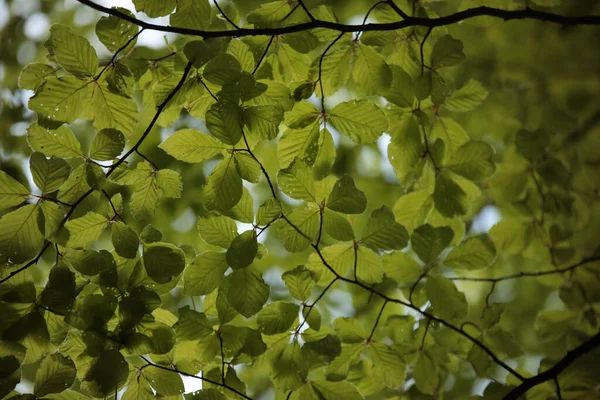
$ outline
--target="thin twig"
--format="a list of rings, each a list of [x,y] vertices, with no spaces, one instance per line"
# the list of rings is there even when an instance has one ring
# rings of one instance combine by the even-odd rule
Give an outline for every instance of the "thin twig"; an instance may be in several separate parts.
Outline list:
[[[161,369],[165,371],[174,372],[179,374],[185,376],[197,379],[213,384],[217,386],[222,387],[243,398],[249,400],[254,400],[248,396],[236,389],[227,385],[210,379],[202,376],[195,375],[181,371],[176,368],[172,368],[157,364],[152,362],[143,355],[138,356],[145,361],[148,366],[152,366]]]
[[[367,342],[371,342],[373,336],[379,323],[384,310],[388,303],[387,299],[386,301],[385,299],[384,302],[379,312],[374,325],[368,338],[367,337]]]
[[[465,277],[452,277],[448,279],[459,281],[486,282],[490,282],[495,283],[507,280],[528,277],[538,277],[543,276],[563,273],[571,271],[592,262],[600,261],[600,256],[592,256],[594,257],[585,258],[575,264],[571,265],[567,267],[541,271],[537,272],[522,272],[508,275],[496,278],[487,278]]]
[[[266,47],[258,61],[255,67],[252,72],[252,75],[254,75],[257,71],[265,58],[267,54],[269,49],[273,42],[275,37],[275,35],[272,35]]]
[[[303,0],[297,0],[299,4],[303,9],[307,15],[311,20],[312,21],[316,21],[316,19],[308,9],[306,5],[304,4]]]
[[[230,23],[234,28],[239,30],[241,28],[231,20],[221,8],[218,3],[217,0],[213,0],[213,2],[216,7],[220,13],[228,23]]]

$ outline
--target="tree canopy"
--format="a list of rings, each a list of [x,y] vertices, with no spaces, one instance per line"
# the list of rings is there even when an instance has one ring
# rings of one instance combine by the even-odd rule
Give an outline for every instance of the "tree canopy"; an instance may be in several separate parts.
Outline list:
[[[14,1],[0,2],[0,378],[0,399],[285,399],[344,400],[367,399],[597,399],[600,394],[600,107],[600,2],[547,0],[359,0],[250,0]]]

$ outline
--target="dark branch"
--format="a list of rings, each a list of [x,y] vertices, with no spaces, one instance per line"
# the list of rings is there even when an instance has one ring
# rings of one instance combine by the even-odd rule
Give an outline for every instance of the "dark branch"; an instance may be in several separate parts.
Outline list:
[[[143,21],[112,8],[105,7],[90,0],[77,0],[82,4],[107,14],[112,15],[137,25],[145,29],[166,32],[184,34],[206,38],[239,37],[264,35],[269,36],[293,33],[318,28],[324,28],[342,32],[379,31],[391,31],[413,26],[437,27],[451,25],[469,19],[481,16],[500,18],[506,21],[513,20],[530,19],[565,25],[600,25],[600,16],[591,15],[573,16],[565,16],[531,9],[517,10],[511,11],[482,6],[465,10],[446,16],[435,18],[410,17],[401,21],[389,23],[378,23],[362,25],[352,24],[343,24],[319,20],[277,28],[243,28],[231,30],[208,31],[177,27],[159,25]]]
[[[504,400],[517,400],[528,391],[534,387],[547,381],[555,378],[574,362],[582,356],[588,353],[600,345],[600,332],[576,348],[570,351],[559,361],[551,368],[533,377],[525,379],[522,383],[510,392],[504,397]]]
[[[538,277],[548,275],[558,274],[568,272],[574,270],[587,264],[593,262],[600,261],[600,256],[596,256],[592,257],[586,258],[577,263],[567,267],[548,270],[537,272],[522,272],[508,275],[496,278],[486,278],[464,277],[453,277],[448,279],[459,281],[486,282],[496,283],[501,281],[519,278],[528,277]]]

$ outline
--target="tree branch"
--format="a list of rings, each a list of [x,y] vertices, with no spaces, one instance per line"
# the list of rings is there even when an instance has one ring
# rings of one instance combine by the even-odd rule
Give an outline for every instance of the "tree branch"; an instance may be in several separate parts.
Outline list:
[[[529,19],[565,25],[600,25],[600,16],[591,15],[571,16],[564,16],[528,8],[521,10],[510,11],[483,6],[460,11],[450,15],[437,18],[410,17],[398,22],[386,23],[376,23],[363,25],[351,24],[344,24],[318,20],[277,28],[243,28],[231,30],[209,31],[160,25],[143,21],[112,8],[105,7],[90,0],[76,0],[82,4],[106,14],[112,15],[149,30],[182,34],[206,38],[239,37],[264,35],[268,36],[279,35],[305,31],[316,28],[324,28],[342,32],[379,31],[391,31],[413,26],[437,27],[451,25],[469,19],[481,16],[495,17],[505,21],[514,20]]]
[[[569,352],[551,368],[533,377],[525,379],[522,383],[510,392],[504,397],[504,400],[517,400],[528,391],[534,387],[547,381],[555,378],[580,357],[586,354],[595,348],[600,346],[600,332],[595,335],[582,344]]]
[[[487,282],[497,283],[501,281],[525,277],[537,277],[568,272],[574,270],[587,264],[593,262],[600,261],[600,256],[592,256],[594,257],[585,258],[577,263],[567,267],[548,270],[536,272],[522,272],[508,275],[496,278],[487,278],[465,277],[452,277],[448,279],[458,281]]]

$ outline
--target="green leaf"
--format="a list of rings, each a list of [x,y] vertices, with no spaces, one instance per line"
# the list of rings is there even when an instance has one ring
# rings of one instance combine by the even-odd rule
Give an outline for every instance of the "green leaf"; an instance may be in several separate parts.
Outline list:
[[[385,254],[382,258],[382,263],[385,275],[390,278],[395,280],[399,284],[404,287],[410,287],[419,279],[423,271],[420,265],[408,253],[402,252],[392,252],[394,253]]]
[[[448,110],[458,112],[471,111],[481,105],[481,103],[488,97],[488,91],[480,82],[471,79],[462,87],[454,92],[444,100],[443,106]]]
[[[366,283],[372,284],[381,282],[383,278],[383,272],[381,259],[375,252],[368,248],[359,245],[356,255],[356,272],[357,278]]]
[[[138,250],[140,242],[137,234],[132,228],[120,221],[113,221],[112,224],[111,239],[116,252],[119,256],[130,259],[135,258],[138,254]]]
[[[319,153],[320,141],[320,132],[318,123],[314,123],[302,129],[289,129],[284,132],[278,143],[278,158],[279,162],[282,167],[288,167],[297,157],[308,165],[315,162]],[[332,151],[335,153],[335,149]]]
[[[154,394],[151,387],[146,379],[132,379],[128,381],[127,390],[123,393],[122,400],[151,400],[155,398]]]
[[[294,269],[286,272],[282,275],[282,279],[293,297],[303,302],[309,299],[310,296],[315,285],[315,281],[313,280],[311,272],[303,266],[299,266]]]
[[[6,214],[0,219],[0,252],[0,265],[9,261],[16,264],[30,260],[38,253],[44,242],[43,227],[44,229],[44,216],[40,208],[33,204],[29,204],[19,208],[16,210]]]
[[[356,364],[359,360],[361,354],[365,347],[364,340],[360,342],[352,343],[351,344],[343,343],[342,346],[341,354],[331,362],[327,370],[327,375],[328,379],[337,380],[341,380],[346,379],[350,368],[352,364]]]
[[[262,171],[260,164],[250,154],[237,152],[233,156],[234,160],[237,171],[241,178],[249,182],[256,183],[260,180],[260,178]]]
[[[390,87],[392,80],[392,71],[386,63],[380,53],[373,47],[359,43],[355,48],[355,58],[352,71],[353,77],[355,83],[364,95],[369,96],[377,94],[385,91]]]
[[[355,257],[354,256],[353,245],[343,244],[337,244],[326,247],[321,250],[323,257],[329,266],[340,276],[345,276],[354,264]],[[324,264],[320,257],[316,253],[312,253],[309,258],[308,268],[313,274],[314,279],[322,285],[327,285],[334,277],[329,270]]]
[[[29,197],[29,190],[24,186],[5,172],[0,170],[0,210],[8,209],[20,204]]]
[[[279,126],[283,119],[283,110],[278,106],[271,106],[267,105],[263,106],[259,105],[259,106],[250,107],[243,109],[243,118],[244,124],[247,128],[250,134],[264,140],[272,140],[276,138],[279,132]]]
[[[78,248],[84,248],[89,246],[93,241],[97,240],[108,224],[108,220],[102,215],[93,212],[89,212],[85,216],[65,222],[65,226],[69,232],[69,239],[67,243],[67,247]]]
[[[444,277],[438,276],[429,276],[425,285],[425,289],[427,297],[431,303],[435,314],[441,318],[452,321],[460,321],[465,319],[468,313],[468,304],[464,294],[458,290],[452,281]]]
[[[444,67],[457,65],[465,59],[465,55],[463,52],[463,45],[462,41],[453,38],[448,34],[447,34],[438,39],[434,46],[431,55],[431,67],[434,68]]]
[[[67,179],[71,171],[69,164],[65,160],[58,158],[52,158],[48,159],[42,154],[37,152],[32,154],[30,161],[30,168],[34,182],[39,189],[44,193],[50,193],[58,190]]]
[[[341,343],[338,338],[333,335],[329,334],[323,338],[305,343],[302,349],[305,358],[309,361],[310,369],[329,364],[334,359],[341,354]],[[317,309],[313,309],[308,316],[309,320],[313,313],[317,313]],[[304,310],[312,310],[306,306],[303,310],[303,314],[309,314]],[[319,319],[320,324],[320,315],[318,315]]]
[[[376,379],[381,382],[386,386],[393,389],[401,387],[403,385],[406,368],[406,364],[402,357],[401,353],[382,343],[374,342],[369,345],[368,352],[373,362],[373,373]]]
[[[418,353],[413,373],[413,376],[417,387],[420,392],[431,395],[435,393],[438,388],[439,383],[438,370],[437,366],[427,351],[420,350]]]
[[[50,340],[48,326],[43,316],[37,312],[30,312],[24,310],[25,315],[19,318],[18,316],[12,316],[11,320],[4,323],[10,327],[5,329],[2,336],[2,342],[7,343],[20,344],[26,350],[25,357],[17,355],[22,364],[30,364],[39,361],[44,355],[48,349]],[[3,307],[3,318],[4,312],[7,308]]]
[[[360,214],[366,209],[367,201],[364,193],[355,187],[353,179],[349,175],[345,175],[337,181],[332,191],[327,200],[326,206],[332,210],[341,212],[347,214]]]
[[[252,267],[242,269],[234,270],[227,278],[232,289],[228,291],[227,299],[230,305],[237,311],[245,317],[248,318],[259,312],[268,298],[270,290],[269,286],[265,283],[259,271]]]
[[[387,117],[373,102],[366,100],[353,100],[351,101],[343,102],[335,106],[329,115],[329,120],[335,128],[358,144],[373,143],[388,127]]]
[[[141,11],[145,12],[147,16],[151,18],[155,18],[167,15],[171,13],[177,4],[177,0],[166,0],[157,2],[153,0],[133,0],[135,7],[136,11]]]
[[[149,244],[144,247],[143,257],[144,265],[149,277],[159,283],[165,283],[169,282],[175,277],[181,274],[185,267],[185,256],[182,250],[176,246],[168,243],[154,243]]]
[[[400,107],[407,108],[411,108],[415,99],[414,86],[412,78],[400,67],[396,66],[392,66],[391,69],[393,77],[391,85],[385,96],[387,100]]]
[[[115,129],[104,129],[97,134],[92,141],[90,149],[90,158],[101,161],[111,161],[120,155],[124,149],[126,140],[123,134],[119,131]]]
[[[248,45],[241,40],[234,40],[236,39],[230,41],[227,48],[227,52],[235,57],[240,63],[243,71],[242,74],[242,80],[248,79],[253,82],[254,78],[251,74],[255,67],[255,61],[254,56],[251,51]],[[267,85],[262,83],[258,83],[254,89],[262,88],[264,85],[264,90],[258,89],[262,92],[267,89]],[[242,99],[245,99],[245,97],[242,93]],[[256,93],[253,89],[252,92]],[[244,92],[244,89],[241,90]]]
[[[317,237],[319,228],[319,210],[308,208],[297,208],[287,215],[287,219],[295,226],[290,225],[287,221],[280,222],[279,233],[284,246],[289,252],[300,252],[306,250]]]
[[[113,92],[107,83],[94,83],[92,90],[92,96],[91,100],[94,114],[94,126],[98,132],[107,129],[114,129],[119,131],[127,136],[131,136],[138,122],[139,113],[137,103],[130,97],[122,93]]]
[[[340,43],[339,47],[336,46],[323,57],[321,62],[321,57],[316,57],[311,67],[310,75],[314,82],[318,80],[317,85],[322,87],[325,96],[330,96],[337,92],[340,88],[346,84],[350,76],[352,63],[352,49],[350,42]],[[315,90],[317,93],[321,90],[316,86]],[[321,72],[319,80],[319,71]]]
[[[219,39],[208,39],[206,40],[197,40],[189,42],[185,45],[183,51],[187,59],[193,63],[194,67],[199,68],[218,55],[222,50],[222,41]]]
[[[53,121],[60,122],[71,123],[87,111],[90,103],[91,93],[91,86],[86,82],[80,80],[74,77],[67,76],[59,78],[50,78],[39,88],[34,96],[30,98],[28,106],[33,111],[37,112],[40,119],[49,119]]]
[[[251,12],[247,17],[249,23],[259,26],[271,26],[276,25],[284,19],[291,11],[291,6],[288,1],[282,0],[284,1],[276,1],[262,4]]]
[[[299,129],[304,128],[315,123],[318,119],[320,115],[320,111],[315,107],[315,105],[305,100],[303,100],[295,104],[294,108],[290,112],[285,113],[285,117],[284,124],[288,127],[292,129]]]
[[[367,339],[368,335],[361,325],[357,319],[348,317],[341,317],[334,320],[332,324],[336,334],[343,343],[363,343]]]
[[[280,187],[283,192],[294,199],[317,202],[315,195],[315,188],[314,181],[311,169],[304,163],[299,161],[295,161],[288,168],[280,169],[277,176],[277,180]]]
[[[191,163],[201,162],[210,159],[220,153],[228,147],[207,135],[192,129],[183,129],[176,132],[167,138],[159,147],[166,151],[171,156],[179,160]]]
[[[316,331],[319,331],[321,327],[321,322],[322,318],[320,313],[318,309],[314,306],[310,307],[305,305],[302,309],[302,314],[308,324],[310,328]],[[339,339],[338,341],[336,337],[336,340],[339,344]],[[337,355],[339,355],[339,351],[338,353]]]
[[[184,307],[179,309],[179,318],[174,327],[175,328],[178,340],[184,341],[193,340],[199,340],[204,339],[211,335],[214,332],[211,324],[204,313],[197,312],[189,308],[189,306]]]
[[[272,356],[271,365],[270,377],[276,389],[284,392],[297,389],[303,384],[308,374],[308,364],[307,360],[304,356],[299,343],[295,340],[293,343],[287,344],[282,348],[276,350],[276,354]]]
[[[256,233],[253,229],[244,232],[232,240],[232,241],[226,253],[226,258],[227,262],[234,270],[244,268],[248,266],[253,262],[258,250],[258,245]]]
[[[145,316],[161,306],[161,300],[159,295],[155,292],[147,289],[143,286],[139,286],[130,291],[129,296],[122,299],[119,304],[120,329],[126,330],[134,327],[142,322]]]
[[[26,272],[21,272],[20,274],[14,275],[0,286],[0,300],[7,302],[22,303],[31,303],[35,301],[38,296],[32,276]],[[18,268],[17,266],[10,266],[8,265],[3,267],[0,273],[0,279],[6,278]],[[0,356],[2,354],[0,350]]]
[[[226,396],[214,388],[207,388],[209,389],[204,389],[196,391],[192,393],[188,393],[184,394],[186,400],[226,400]]]
[[[211,22],[211,8],[208,0],[177,0],[177,8],[175,13],[171,14],[170,21],[171,26],[185,28],[202,30],[208,28]]]
[[[128,375],[128,363],[117,349],[112,349],[101,353],[99,357],[95,359],[86,374],[81,385],[83,389],[91,394],[95,397],[105,397],[117,391],[126,383]]]
[[[231,145],[235,145],[242,137],[242,109],[236,104],[223,103],[219,102],[212,105],[210,109],[206,113],[206,125],[212,135],[214,136],[222,142]]]
[[[440,173],[436,178],[435,188],[433,196],[435,207],[443,216],[451,218],[457,215],[463,215],[467,213],[469,206],[468,200],[464,191],[454,180],[444,173]]]
[[[78,77],[94,76],[98,67],[98,58],[96,52],[86,39],[65,29],[56,29],[51,32],[51,39],[53,47],[53,54],[56,60],[65,70]]]
[[[75,365],[70,359],[58,354],[52,354],[43,358],[36,374],[34,385],[34,394],[39,398],[51,393],[61,393],[72,385],[76,376],[76,370]]]
[[[66,314],[71,308],[71,306],[77,295],[75,277],[74,273],[64,264],[59,263],[50,270],[48,281],[41,295],[41,304],[57,312],[64,313]]]
[[[281,202],[277,199],[268,199],[258,208],[257,215],[257,225],[261,226],[265,226],[280,217],[282,211]]]
[[[154,366],[149,366],[141,371],[155,391],[165,396],[172,396],[181,395],[184,391],[184,385],[181,377],[178,372],[167,370]]]
[[[257,317],[257,322],[260,327],[263,334],[268,335],[272,335],[289,331],[292,325],[297,318],[300,309],[298,305],[287,302],[280,301],[269,304],[261,310]]]
[[[422,225],[427,219],[433,207],[433,200],[431,194],[425,190],[421,190],[408,193],[399,198],[395,204],[394,203],[393,212],[397,222],[406,227],[409,232],[413,231],[415,227]]]
[[[212,292],[221,285],[225,272],[229,267],[226,261],[225,253],[222,253],[209,251],[201,253],[192,260],[185,270],[184,275],[184,294],[191,296],[197,296],[206,295]]]
[[[93,295],[78,296],[73,305],[70,312],[65,318],[65,322],[77,329],[83,330],[92,329],[101,329],[105,328],[105,324],[113,317],[117,304],[116,298],[112,296],[99,294],[91,294]]]
[[[383,206],[373,211],[371,215],[364,231],[363,236],[360,242],[376,250],[398,250],[407,246],[409,237],[407,230],[401,225],[396,222],[393,212],[387,206]]]
[[[223,213],[239,222],[253,224],[254,220],[254,200],[251,195],[249,191],[244,186],[242,196],[239,202],[231,209]]]
[[[359,400],[363,398],[355,386],[346,381],[334,382],[321,380],[311,382],[312,387],[319,393],[322,399],[327,400]]]
[[[52,66],[46,64],[38,63],[32,63],[25,66],[21,72],[19,76],[19,87],[22,89],[27,89],[36,91],[45,81],[48,77],[56,77],[56,73],[57,69]]]
[[[389,118],[393,118],[397,121],[390,126],[390,134],[392,138],[388,148],[388,158],[400,182],[407,183],[416,176],[420,176],[421,172],[418,167],[422,165],[421,160],[425,147],[422,142],[420,128],[417,119],[410,115],[405,114],[397,115],[392,114]]]
[[[80,144],[71,130],[64,125],[55,130],[46,129],[35,122],[29,126],[27,133],[27,140],[31,148],[35,151],[41,152],[48,157],[57,157],[66,158],[81,157],[82,153]]]
[[[453,154],[446,166],[451,171],[471,180],[482,180],[491,176],[495,171],[495,165],[492,160],[494,152],[490,145],[481,141],[469,141],[457,149]]]
[[[134,24],[116,16],[111,15],[101,17],[95,27],[95,32],[99,39],[109,51],[116,52],[124,46],[126,45],[130,38],[137,34],[139,29],[137,25]],[[123,53],[126,54],[134,47],[137,41],[137,37],[125,48],[123,49]],[[135,16],[127,9],[118,7],[116,10],[131,17]]]
[[[197,226],[200,234],[207,243],[224,248],[228,248],[233,240],[238,236],[236,224],[234,220],[228,217],[214,214],[208,214],[198,219]]]
[[[73,170],[64,184],[60,187],[59,192],[58,199],[63,202],[69,203],[73,203],[83,196],[87,192],[92,188],[87,184],[86,164],[83,164]]]
[[[216,85],[223,86],[223,85],[235,83],[239,81],[241,77],[241,66],[238,60],[230,54],[226,53],[221,53],[210,60],[206,65],[203,71],[203,77],[208,81]],[[199,0],[203,2],[207,0]]]
[[[411,243],[413,251],[417,254],[422,261],[428,264],[436,260],[439,256],[450,244],[454,235],[452,230],[448,227],[439,227],[435,228],[428,224],[426,224],[415,229],[411,237]]]
[[[342,215],[333,211],[329,210],[325,210],[322,217],[323,221],[323,230],[329,235],[333,238],[338,240],[345,241],[349,241],[355,238],[353,229],[349,221]]]
[[[438,118],[435,122],[429,133],[428,138],[434,142],[438,139],[442,140],[445,146],[445,153],[448,155],[452,155],[460,147],[470,140],[468,135],[462,126],[454,120],[450,118]]]
[[[487,236],[483,235],[471,237],[452,250],[448,255],[443,263],[452,268],[465,269],[472,270],[485,268],[491,265],[496,256],[496,249],[494,245]]]
[[[237,171],[233,157],[228,157],[219,162],[207,179],[207,184],[204,189],[204,200],[208,209],[215,210],[223,212],[229,210],[239,202],[242,196],[243,192],[242,180]]]

